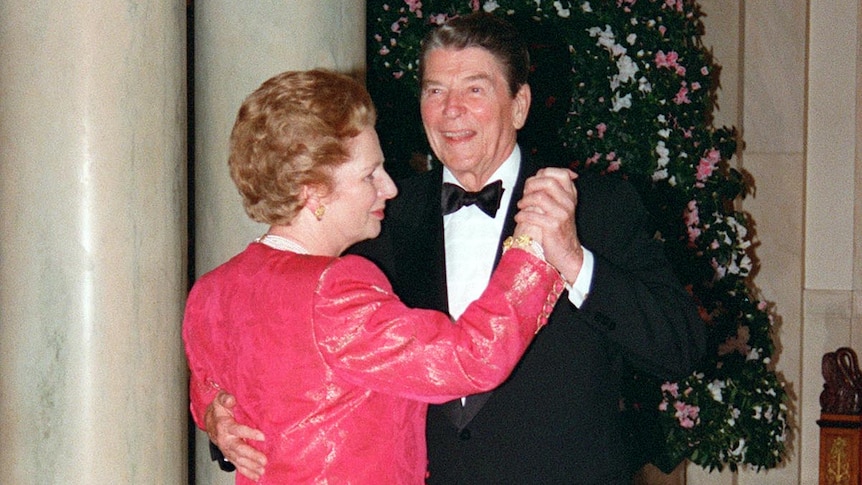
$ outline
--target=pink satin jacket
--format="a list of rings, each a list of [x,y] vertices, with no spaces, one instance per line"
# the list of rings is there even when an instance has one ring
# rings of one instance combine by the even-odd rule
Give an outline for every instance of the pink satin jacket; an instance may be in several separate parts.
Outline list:
[[[357,256],[334,258],[294,254],[253,242],[239,255],[197,280],[188,298],[182,333],[191,373],[190,392],[191,410],[197,425],[203,428],[205,410],[220,388],[236,396],[238,403],[235,413],[237,421],[264,431],[266,441],[252,443],[268,456],[267,471],[259,483],[286,484],[421,484],[426,474],[425,430],[426,402],[441,402],[495,388],[506,378],[547,318],[564,285],[554,269],[525,251],[514,249],[506,252],[481,298],[472,304],[455,324],[444,313],[407,308],[399,301],[382,272],[368,260]],[[251,483],[238,473],[236,483]]]

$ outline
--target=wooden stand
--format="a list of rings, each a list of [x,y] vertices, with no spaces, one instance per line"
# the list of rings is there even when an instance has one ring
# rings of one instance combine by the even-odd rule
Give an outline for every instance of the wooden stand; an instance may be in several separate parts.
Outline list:
[[[821,419],[817,421],[820,428],[820,448],[819,485],[862,485],[862,409],[862,373],[860,373],[855,352],[851,349],[846,347],[824,355],[822,365],[824,380],[824,389],[820,396],[821,410]]]
[[[860,466],[862,462],[862,415],[821,414],[821,419],[817,421],[820,428],[820,456],[819,485],[862,485],[862,476],[860,476]]]

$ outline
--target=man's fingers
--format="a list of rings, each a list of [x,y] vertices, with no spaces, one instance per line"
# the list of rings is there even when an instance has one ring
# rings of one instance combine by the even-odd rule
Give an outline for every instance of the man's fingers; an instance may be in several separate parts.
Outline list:
[[[260,441],[264,441],[265,437],[263,433],[257,429],[251,428],[247,426],[237,424],[232,428],[230,430],[231,434],[239,438],[242,438],[248,440]]]
[[[223,391],[219,391],[214,402],[217,405],[223,406],[224,408],[228,408],[228,410],[236,405],[236,400],[234,396]]]
[[[258,481],[262,475],[262,470],[255,468],[251,468],[243,466],[238,464],[233,464],[236,468],[236,472],[242,474],[247,478],[253,481]]]

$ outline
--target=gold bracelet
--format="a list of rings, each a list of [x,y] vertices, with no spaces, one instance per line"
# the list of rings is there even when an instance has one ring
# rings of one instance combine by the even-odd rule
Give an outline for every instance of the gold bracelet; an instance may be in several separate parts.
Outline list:
[[[516,237],[510,236],[503,241],[503,250],[504,254],[508,250],[514,247],[520,249],[533,253],[537,257],[544,261],[544,252],[542,246],[527,235],[520,235]]]

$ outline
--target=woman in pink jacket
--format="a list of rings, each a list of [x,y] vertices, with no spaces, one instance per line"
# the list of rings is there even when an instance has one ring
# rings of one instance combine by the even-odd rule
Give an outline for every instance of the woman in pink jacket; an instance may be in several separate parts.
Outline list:
[[[454,324],[446,314],[404,307],[377,266],[358,256],[339,256],[352,244],[378,235],[386,201],[398,192],[383,167],[383,156],[374,127],[376,114],[365,88],[347,76],[320,70],[283,73],[269,80],[247,98],[240,109],[231,136],[229,168],[249,217],[269,225],[269,230],[232,259],[198,279],[189,296],[182,330],[191,374],[191,410],[197,425],[203,428],[206,407],[221,389],[237,397],[236,421],[264,431],[265,441],[250,443],[265,453],[269,462],[260,483],[418,484],[424,481],[426,462],[424,435],[426,404],[486,391],[500,384],[509,374],[536,333],[543,326],[564,284],[560,275],[542,256],[540,223],[520,224],[485,292]],[[238,473],[237,483],[251,482]]]

